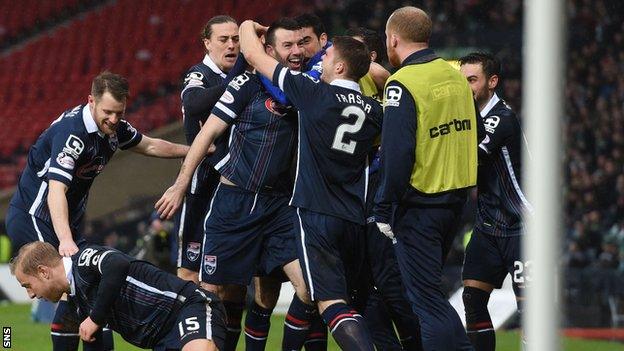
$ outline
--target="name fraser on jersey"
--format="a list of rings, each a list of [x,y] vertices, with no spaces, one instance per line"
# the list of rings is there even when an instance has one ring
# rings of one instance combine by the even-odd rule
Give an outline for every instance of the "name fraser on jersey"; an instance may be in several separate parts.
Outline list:
[[[370,104],[364,102],[361,95],[357,94],[350,93],[346,95],[344,94],[335,94],[336,97],[339,102],[346,103],[357,104],[361,106],[363,106],[362,107],[366,113],[370,113],[372,108]]]
[[[433,127],[429,130],[430,136],[433,139],[450,133],[453,129],[458,132],[471,129],[470,119],[459,120],[454,118],[453,120],[438,126]]]

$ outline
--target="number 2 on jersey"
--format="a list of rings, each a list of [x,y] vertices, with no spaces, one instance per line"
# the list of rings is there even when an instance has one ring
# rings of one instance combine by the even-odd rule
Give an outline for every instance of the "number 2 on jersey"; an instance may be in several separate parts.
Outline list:
[[[341,113],[341,117],[348,118],[355,114],[357,118],[354,124],[344,123],[338,126],[332,145],[332,149],[338,150],[349,154],[353,154],[355,150],[357,142],[353,140],[348,140],[348,142],[343,141],[346,133],[353,134],[357,133],[362,127],[366,116],[364,112],[360,107],[354,106],[347,106]]]

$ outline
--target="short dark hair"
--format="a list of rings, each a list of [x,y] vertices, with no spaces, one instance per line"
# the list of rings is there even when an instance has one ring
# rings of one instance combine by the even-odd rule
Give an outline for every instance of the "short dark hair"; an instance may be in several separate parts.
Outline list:
[[[201,33],[200,34],[200,39],[210,39],[210,38],[212,34],[212,26],[216,24],[228,23],[230,22],[236,24],[237,24],[236,20],[233,18],[227,15],[218,15],[213,17],[205,24],[205,25],[202,29]]]
[[[370,29],[362,27],[354,27],[346,30],[345,35],[352,37],[361,37],[367,46],[370,51],[375,51],[377,55],[375,62],[380,63],[386,61],[386,49],[380,34]]]
[[[301,29],[301,27],[296,20],[288,17],[284,17],[277,20],[270,25],[266,33],[265,38],[265,43],[268,45],[275,46],[275,33],[277,29],[283,29],[292,31]]]
[[[499,60],[493,55],[489,53],[485,52],[473,52],[460,58],[459,60],[460,66],[466,64],[472,64],[481,63],[483,71],[487,79],[495,75],[500,77],[501,70],[501,64]]]
[[[346,72],[346,76],[352,80],[357,81],[367,74],[370,66],[370,52],[365,44],[349,36],[335,36],[332,41],[337,56],[341,59],[345,61],[347,67]]]
[[[120,75],[112,73],[108,71],[104,71],[94,78],[91,89],[91,94],[97,101],[101,98],[105,92],[109,92],[117,101],[125,101],[129,95],[129,84],[126,78]]]
[[[310,13],[304,13],[304,14],[297,16],[295,19],[299,24],[301,28],[306,27],[312,27],[314,32],[320,40],[320,36],[324,33],[326,33],[325,27],[321,20],[317,15]]]

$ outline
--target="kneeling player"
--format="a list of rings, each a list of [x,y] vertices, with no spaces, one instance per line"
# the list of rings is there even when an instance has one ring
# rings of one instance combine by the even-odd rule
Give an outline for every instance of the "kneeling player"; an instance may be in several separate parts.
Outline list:
[[[521,310],[521,291],[524,286],[524,278],[520,275],[525,265],[521,259],[522,213],[532,209],[520,187],[522,136],[520,124],[515,114],[504,101],[500,99],[495,92],[499,80],[500,64],[491,54],[473,53],[460,59],[461,72],[465,75],[473,92],[485,130],[485,136],[479,143],[478,196],[478,204],[474,232],[466,249],[463,273],[464,285],[463,299],[466,311],[467,333],[469,338],[477,351],[495,351],[495,334],[487,307],[490,294],[494,288],[500,288],[507,274],[512,274],[519,310]]]
[[[33,242],[22,247],[11,264],[11,271],[32,298],[44,298],[51,301],[57,301],[67,292],[81,320],[79,328],[80,337],[87,342],[93,340],[96,333],[101,332],[101,327],[107,324],[127,341],[137,347],[164,350],[203,351],[220,349],[225,335],[225,314],[221,303],[216,296],[200,288],[194,283],[185,281],[146,262],[137,260],[113,249],[94,245],[83,245],[73,257],[62,257],[51,244],[43,242]]]

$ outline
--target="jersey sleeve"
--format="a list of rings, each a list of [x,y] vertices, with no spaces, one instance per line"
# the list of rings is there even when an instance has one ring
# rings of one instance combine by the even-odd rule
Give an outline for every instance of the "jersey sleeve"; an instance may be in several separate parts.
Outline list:
[[[320,87],[320,80],[315,78],[308,74],[297,71],[293,71],[280,64],[276,68],[272,79],[274,84],[278,87],[285,93],[287,98],[298,108],[304,108],[310,104],[314,104],[318,102],[312,97],[316,95]]]
[[[375,199],[374,214],[376,222],[390,223],[393,206],[399,203],[407,189],[415,160],[416,130],[416,111],[413,99],[405,87],[397,81],[392,81],[387,84],[384,95],[384,110],[380,156],[380,184]]]
[[[245,73],[236,77],[231,81],[223,94],[216,103],[212,111],[212,113],[224,121],[229,124],[233,124],[246,107],[256,91],[257,87],[251,80],[251,73]]]
[[[186,74],[183,84],[183,88],[181,94],[181,98],[184,114],[184,127],[187,141],[190,145],[197,134],[198,134],[201,128],[200,123],[206,119],[215,104],[225,91],[227,84],[224,82],[211,86],[202,73],[196,70],[191,70]]]
[[[61,182],[68,186],[71,184],[76,170],[79,164],[85,148],[85,142],[87,139],[87,135],[76,133],[62,129],[58,126],[58,132],[54,134],[51,144],[51,150],[49,163],[49,167],[47,171],[47,178],[50,180],[56,180]]]
[[[130,123],[122,119],[119,126],[117,130],[117,135],[119,142],[119,147],[123,150],[131,148],[135,146],[140,142],[142,138],[142,134],[137,131]]]
[[[81,277],[90,283],[94,283],[99,281],[96,300],[92,302],[93,307],[89,314],[92,320],[98,325],[103,326],[106,322],[106,317],[109,313],[116,299],[119,295],[122,286],[126,280],[128,274],[130,263],[130,259],[119,251],[108,248],[90,245],[79,252],[76,267]]]
[[[483,119],[481,119],[483,123],[483,127],[485,131],[485,136],[480,142],[479,147],[480,151],[489,155],[497,152],[500,148],[506,144],[509,138],[513,136],[516,126],[516,121],[514,115],[506,116],[490,115]]]

